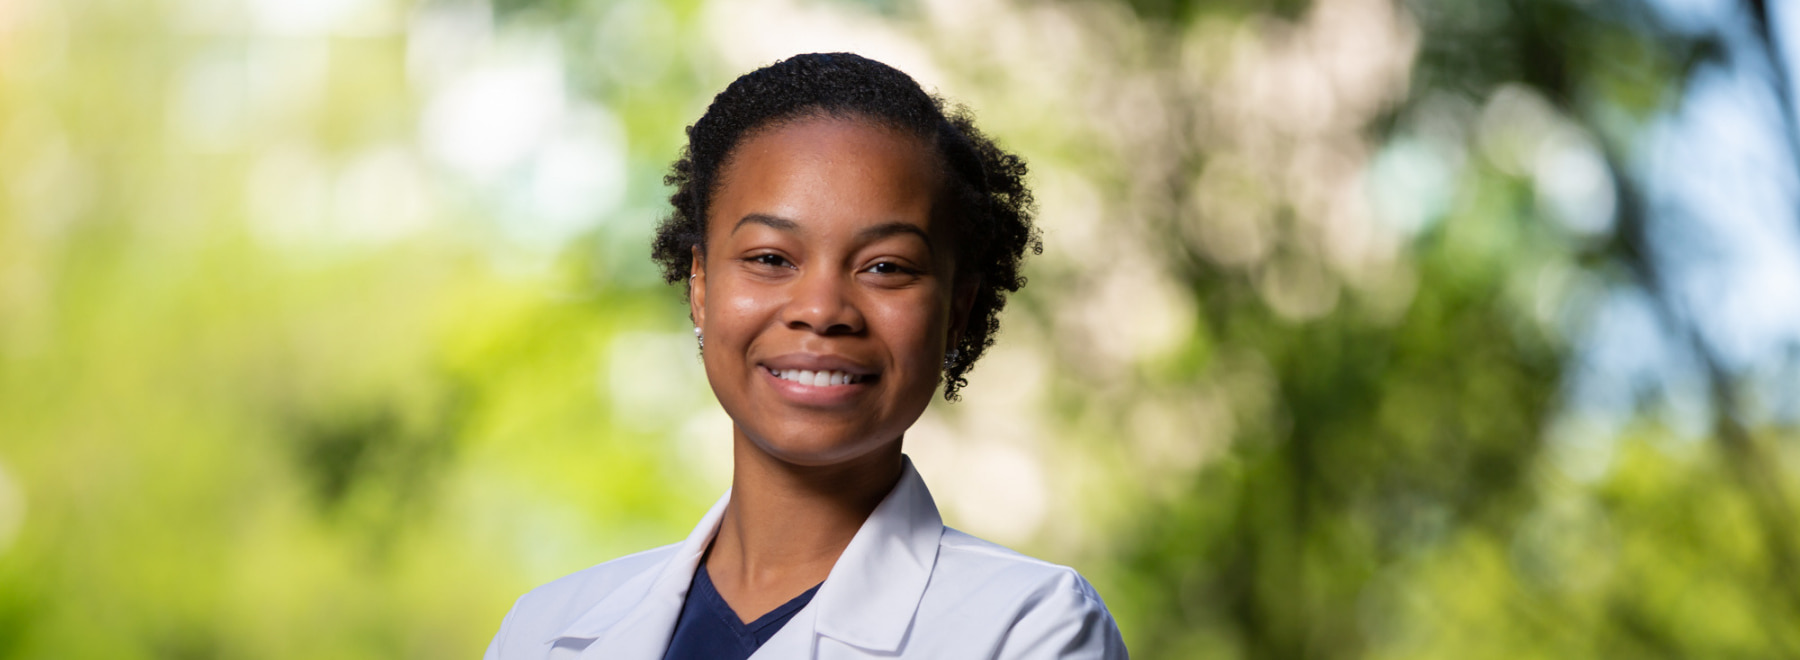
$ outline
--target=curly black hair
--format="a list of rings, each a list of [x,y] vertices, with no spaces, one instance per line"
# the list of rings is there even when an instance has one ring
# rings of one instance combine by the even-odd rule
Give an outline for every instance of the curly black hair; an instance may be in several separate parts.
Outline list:
[[[959,106],[947,109],[944,100],[923,90],[910,76],[885,64],[850,53],[797,55],[741,76],[716,96],[704,115],[687,129],[688,143],[664,180],[676,189],[669,199],[674,211],[659,224],[651,253],[669,283],[686,281],[694,248],[705,251],[706,219],[722,170],[734,149],[753,133],[799,119],[828,116],[869,121],[919,136],[935,147],[947,175],[942,199],[951,217],[957,218],[956,280],[979,282],[966,325],[955,347],[957,356],[946,371],[945,399],[956,400],[958,389],[967,384],[964,374],[993,342],[1005,296],[1026,284],[1019,271],[1026,249],[1041,255],[1042,245],[1032,221],[1035,205],[1025,181],[1028,169],[1022,158],[1001,149],[975,127],[969,111]]]

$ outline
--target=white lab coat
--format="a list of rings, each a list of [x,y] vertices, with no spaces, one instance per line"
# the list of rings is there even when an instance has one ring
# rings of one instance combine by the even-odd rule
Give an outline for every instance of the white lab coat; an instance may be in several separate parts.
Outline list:
[[[862,525],[810,602],[753,656],[753,660],[816,658],[822,660],[859,658],[1006,659],[1066,658],[1122,660],[1128,657],[1115,623],[1099,596],[1075,570],[1025,556],[944,526],[929,492],[908,458],[898,484]],[[702,554],[716,532],[730,493],[726,492],[683,542],[613,560],[553,581],[522,596],[506,616],[485,654],[487,660],[564,659],[661,660]]]

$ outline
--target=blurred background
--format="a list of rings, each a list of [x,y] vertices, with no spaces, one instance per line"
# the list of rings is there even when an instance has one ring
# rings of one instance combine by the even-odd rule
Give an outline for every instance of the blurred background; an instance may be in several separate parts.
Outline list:
[[[704,384],[679,291],[659,282],[647,245],[668,193],[660,177],[712,95],[739,74],[795,52],[850,49],[889,62],[977,112],[984,128],[1031,163],[1046,247],[959,404],[936,403],[906,441],[951,525],[1083,571],[1100,589],[1137,658],[1800,658],[1800,95],[1800,10],[1791,3],[1733,0],[305,0],[0,0],[0,658],[476,658],[515,597],[536,584],[616,556],[680,539],[729,481],[729,425]]]

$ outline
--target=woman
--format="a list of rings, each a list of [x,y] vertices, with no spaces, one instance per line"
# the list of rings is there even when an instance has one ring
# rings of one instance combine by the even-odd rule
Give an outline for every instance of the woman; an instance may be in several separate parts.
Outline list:
[[[1005,295],[1023,285],[1018,266],[1027,247],[1038,252],[1022,160],[997,148],[960,112],[948,114],[905,73],[853,54],[800,55],[745,75],[724,90],[689,131],[689,145],[669,176],[674,212],[660,227],[652,253],[671,283],[685,280],[707,379],[734,424],[734,483],[683,542],[610,561],[542,586],[518,600],[488,649],[487,658],[1095,658],[1125,658],[1118,630],[1098,595],[1074,570],[1029,558],[944,526],[920,477],[902,451],[902,438],[943,382],[946,399],[954,397],[965,372],[991,343]]]

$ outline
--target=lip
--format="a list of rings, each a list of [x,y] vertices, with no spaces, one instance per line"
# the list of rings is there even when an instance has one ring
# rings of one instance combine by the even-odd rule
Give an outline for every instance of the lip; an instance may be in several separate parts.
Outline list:
[[[758,366],[777,371],[792,369],[814,371],[838,371],[860,376],[872,376],[878,374],[878,370],[861,364],[844,357],[833,355],[802,353],[792,353],[762,361]]]
[[[808,407],[834,407],[844,405],[870,391],[872,385],[880,380],[878,370],[839,356],[808,354],[790,354],[764,361],[757,365],[757,369],[770,387],[783,399],[793,404]],[[865,377],[861,382],[839,385],[814,386],[780,378],[774,372],[789,369],[815,371],[837,371]]]

